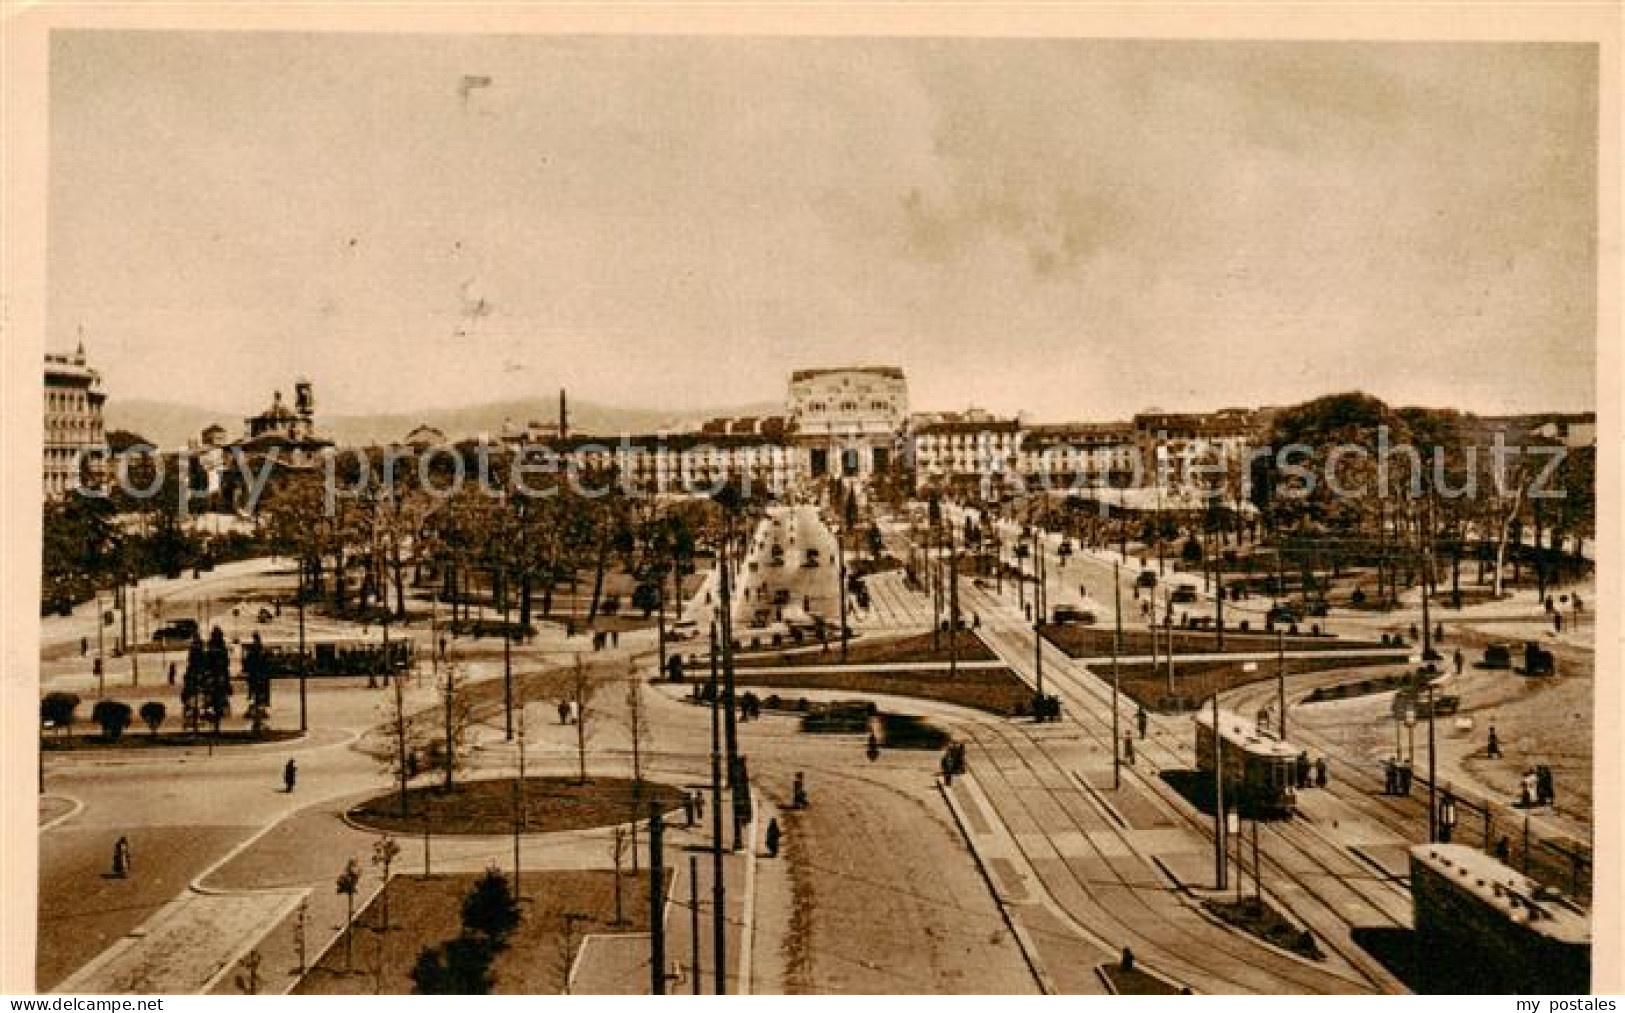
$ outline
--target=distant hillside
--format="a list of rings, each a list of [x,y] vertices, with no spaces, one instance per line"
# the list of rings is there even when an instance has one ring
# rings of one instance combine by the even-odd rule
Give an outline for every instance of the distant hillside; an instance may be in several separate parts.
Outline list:
[[[344,446],[397,442],[419,424],[429,424],[455,440],[498,430],[508,418],[521,425],[530,421],[553,422],[557,416],[557,397],[539,397],[496,402],[460,408],[362,415],[317,415],[317,431]],[[241,433],[247,411],[235,415],[161,401],[109,398],[105,414],[107,428],[129,430],[164,448],[179,447],[212,423],[220,424],[234,437]],[[570,404],[570,426],[575,433],[613,435],[680,428],[712,418],[782,413],[783,405],[770,403],[716,409],[668,410],[612,407],[572,400]]]

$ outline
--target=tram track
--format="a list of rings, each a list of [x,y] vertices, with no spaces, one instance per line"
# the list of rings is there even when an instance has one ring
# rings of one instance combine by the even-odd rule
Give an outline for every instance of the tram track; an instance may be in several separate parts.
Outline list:
[[[1076,791],[1069,772],[1022,729],[981,719],[969,727],[970,738],[982,755],[972,771],[1029,865],[1051,871],[1040,875],[1042,886],[1073,919],[1089,926],[1098,937],[1115,934],[1120,943],[1135,948],[1141,962],[1169,977],[1234,991],[1272,993],[1285,982],[1309,993],[1343,993],[1367,989],[1370,983],[1289,955],[1255,939],[1218,926],[1159,877],[1132,839],[1132,831],[1122,826],[1089,793]],[[1081,875],[1077,861],[1091,855],[1067,855],[1056,843],[1056,815],[1062,816],[1062,832],[1086,843],[1097,866],[1108,870],[1111,878],[1105,881]],[[1011,778],[1011,768],[1024,773],[1040,793],[1047,812],[1034,803],[1034,789],[1020,786]],[[1197,965],[1185,954],[1210,953],[1225,959]],[[1101,834],[1116,841],[1116,847],[1102,846]],[[1018,740],[1035,748],[1018,747]]]
[[[1273,865],[1284,882],[1295,886],[1301,901],[1288,909],[1309,903],[1349,930],[1358,927],[1346,907],[1351,896],[1359,907],[1377,912],[1385,922],[1400,924],[1389,912],[1389,906],[1401,902],[1402,894],[1393,885],[1372,878],[1365,869],[1354,865],[1353,855],[1347,858],[1363,887],[1350,886],[1349,875],[1333,868],[1318,852],[1343,850],[1322,837],[1312,841],[1277,832],[1280,845],[1324,873],[1312,882],[1274,853],[1265,866]],[[1109,751],[1114,747],[1110,731],[1112,705],[1109,691],[1090,671],[1074,672],[1078,665],[1051,645],[1044,644],[1048,690],[1061,697],[1078,727]],[[984,624],[984,638],[1026,679],[1029,668],[1025,656],[1031,649],[1025,625]],[[1176,815],[1203,837],[1211,841],[1208,825],[1176,791],[1156,777],[1139,779],[1166,810]],[[1336,939],[1323,940],[1383,988],[1399,988],[1398,983],[1359,948]],[[1139,744],[1145,755],[1161,769],[1189,767],[1191,762],[1163,740],[1159,729]],[[994,600],[987,603],[991,609],[1003,611],[1003,603]],[[1086,713],[1093,721],[1086,723],[1080,718]],[[1387,905],[1377,898],[1387,894]]]

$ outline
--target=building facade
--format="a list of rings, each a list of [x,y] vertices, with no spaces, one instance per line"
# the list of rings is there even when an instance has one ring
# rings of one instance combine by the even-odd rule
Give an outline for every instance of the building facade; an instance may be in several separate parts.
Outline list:
[[[907,383],[901,367],[882,366],[795,370],[790,379],[787,400],[787,428],[793,432],[791,443],[805,452],[806,478],[843,477],[864,478],[894,466],[906,433],[909,414]]]
[[[82,343],[73,354],[46,353],[44,363],[44,426],[43,491],[47,498],[59,497],[79,488],[105,458],[107,445],[103,414],[106,396],[102,389],[100,373],[89,366]]]

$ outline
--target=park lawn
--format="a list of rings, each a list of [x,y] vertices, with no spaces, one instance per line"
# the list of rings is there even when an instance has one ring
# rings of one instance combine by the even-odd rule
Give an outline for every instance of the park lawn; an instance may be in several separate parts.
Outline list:
[[[736,669],[735,682],[738,687],[759,687],[780,690],[819,690],[883,694],[932,700],[980,710],[1002,716],[1025,714],[1032,701],[1033,691],[1008,668],[962,670],[951,680],[946,671],[868,670],[856,671],[828,665],[827,670],[785,672],[766,667]]]
[[[514,820],[514,777],[459,781],[449,793],[438,784],[414,786],[407,791],[406,816],[402,816],[397,792],[384,793],[350,809],[348,818],[359,825],[400,834],[422,834],[426,815],[433,834],[492,835],[512,833]],[[633,781],[620,777],[592,777],[589,767],[589,780],[584,784],[565,777],[525,777],[524,782],[524,833],[543,833],[591,828],[627,822],[633,818]],[[647,819],[649,799],[659,798],[664,812],[680,808],[685,792],[647,779],[642,784],[637,818]]]
[[[1244,685],[1276,677],[1277,667],[1273,660],[1256,662],[1254,671],[1244,671],[1247,662],[1222,660],[1182,663],[1175,661],[1175,699],[1169,700],[1166,664],[1137,663],[1118,667],[1121,690],[1147,708],[1159,710],[1189,710],[1201,705],[1216,689],[1222,692]],[[1401,651],[1393,655],[1359,659],[1337,658],[1295,658],[1285,660],[1284,669],[1287,675],[1346,669],[1352,670],[1405,662],[1408,656]],[[1096,675],[1110,679],[1109,669],[1096,668]]]
[[[614,870],[530,870],[521,873],[522,919],[493,963],[493,994],[559,994],[564,991],[567,972],[587,934],[648,932],[649,888],[647,875],[620,874],[622,922],[615,923],[615,874]],[[414,987],[409,973],[423,949],[449,941],[459,935],[462,902],[480,874],[462,873],[425,876],[396,875],[294,988],[294,995],[373,994],[411,994]],[[389,913],[389,932],[377,931],[386,894]],[[564,914],[569,913],[573,927],[567,940]]]
[[[937,645],[933,648],[931,632],[881,639],[849,640],[846,659],[842,661],[838,637],[832,637],[825,652],[816,647],[792,651],[776,650],[736,652],[734,656],[736,670],[745,667],[798,666],[856,664],[885,664],[911,662],[933,662],[947,664],[952,658],[947,634],[938,634]],[[957,644],[959,661],[994,661],[996,656],[973,631],[960,631]]]
[[[1275,651],[1279,643],[1274,633],[1251,632],[1243,633],[1227,627],[1221,653],[1215,632],[1175,629],[1173,633],[1174,654],[1263,653]],[[1071,657],[1105,657],[1111,654],[1114,634],[1112,628],[1075,625],[1046,625],[1043,632],[1048,640]],[[1284,648],[1290,651],[1342,650],[1383,647],[1379,642],[1352,640],[1330,635],[1311,636],[1284,636]],[[1144,629],[1124,630],[1121,654],[1136,656],[1152,654],[1151,636]],[[1158,632],[1158,651],[1165,650],[1167,634]]]

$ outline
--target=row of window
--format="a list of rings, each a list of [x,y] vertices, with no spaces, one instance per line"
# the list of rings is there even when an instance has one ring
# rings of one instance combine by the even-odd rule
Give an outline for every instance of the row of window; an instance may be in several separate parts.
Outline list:
[[[879,399],[868,402],[868,409],[877,412],[889,412],[893,406],[887,401]],[[857,412],[860,408],[860,403],[854,400],[840,401],[836,406],[839,411],[846,412]],[[808,413],[819,414],[828,410],[828,403],[821,401],[809,402],[807,407]]]

